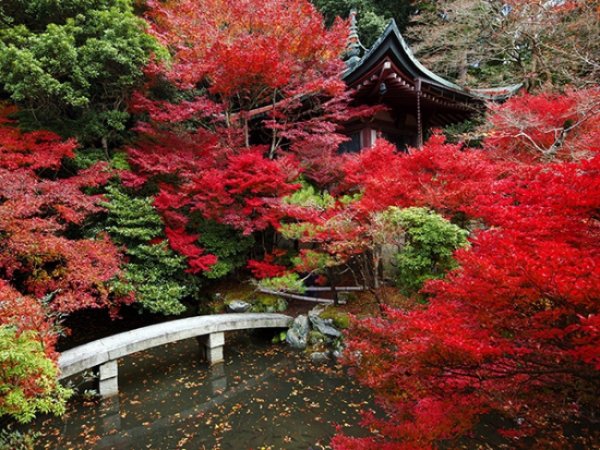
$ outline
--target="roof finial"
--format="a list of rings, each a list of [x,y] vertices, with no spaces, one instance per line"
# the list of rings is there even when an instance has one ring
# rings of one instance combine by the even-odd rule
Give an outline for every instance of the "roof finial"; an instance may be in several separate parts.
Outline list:
[[[350,67],[354,66],[360,59],[360,55],[361,47],[358,32],[357,20],[356,18],[357,14],[357,10],[353,8],[350,12],[350,31],[347,44],[346,58],[346,64]]]

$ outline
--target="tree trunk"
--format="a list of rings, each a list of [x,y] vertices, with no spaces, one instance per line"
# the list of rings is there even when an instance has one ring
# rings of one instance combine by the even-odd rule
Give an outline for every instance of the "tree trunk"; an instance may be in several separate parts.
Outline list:
[[[330,285],[334,303],[335,307],[339,305],[339,301],[338,294],[336,288],[336,282],[337,282],[334,271],[330,268],[328,267],[326,270],[327,276],[329,280]]]
[[[466,49],[461,55],[461,59],[460,64],[458,68],[458,83],[461,85],[465,85],[467,81],[468,69],[468,53]]]

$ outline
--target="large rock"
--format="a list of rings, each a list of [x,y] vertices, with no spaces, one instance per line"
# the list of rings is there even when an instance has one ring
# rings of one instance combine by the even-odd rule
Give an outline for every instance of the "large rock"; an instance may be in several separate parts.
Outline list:
[[[307,316],[303,315],[300,315],[294,319],[292,326],[292,328],[296,329],[301,335],[308,335],[308,334],[310,330],[309,320]]]
[[[230,312],[235,313],[244,313],[250,310],[250,309],[252,305],[249,303],[239,300],[232,300],[227,306],[227,308]]]
[[[296,329],[292,328],[288,330],[286,337],[286,342],[293,348],[302,350],[306,348],[307,342],[306,336],[301,335]]]
[[[325,311],[325,307],[318,305],[314,307],[308,312],[308,316],[310,317],[315,316],[319,316]]]
[[[332,353],[332,357],[336,360],[338,360],[343,357],[343,350],[333,350]]]
[[[310,330],[308,318],[304,315],[300,315],[294,319],[292,325],[288,331],[286,338],[286,342],[292,347],[298,349],[302,349],[306,348],[307,344],[308,336]]]
[[[310,321],[314,329],[325,335],[330,337],[337,338],[342,336],[341,332],[332,326],[331,320],[325,320],[316,315],[310,315]]]

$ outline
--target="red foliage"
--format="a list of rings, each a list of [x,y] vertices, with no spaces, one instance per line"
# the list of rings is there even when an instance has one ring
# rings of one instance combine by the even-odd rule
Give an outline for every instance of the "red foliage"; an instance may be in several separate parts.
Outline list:
[[[490,412],[505,423],[499,432],[514,446],[530,447],[533,438],[543,448],[565,448],[573,444],[565,438],[565,425],[575,422],[591,423],[597,411],[597,393],[599,388],[600,346],[598,295],[600,287],[600,225],[597,214],[600,207],[600,163],[596,142],[587,139],[588,135],[597,136],[599,122],[586,116],[581,126],[592,127],[583,134],[569,131],[550,162],[542,163],[537,149],[517,140],[498,138],[509,126],[498,118],[514,115],[515,104],[544,105],[550,110],[565,108],[565,115],[572,116],[580,103],[569,99],[544,97],[512,100],[494,114],[496,128],[482,152],[455,152],[438,146],[439,172],[429,162],[438,160],[425,149],[393,160],[394,168],[402,172],[416,157],[425,165],[413,167],[417,182],[407,178],[397,189],[384,178],[395,173],[381,165],[386,191],[359,174],[358,178],[365,186],[364,207],[375,207],[375,198],[387,205],[397,199],[402,204],[427,204],[443,210],[458,210],[483,221],[486,227],[472,234],[472,247],[456,253],[460,267],[443,280],[430,281],[423,290],[431,296],[428,305],[409,311],[389,309],[383,317],[357,321],[348,339],[347,357],[362,382],[374,389],[386,413],[386,418],[365,417],[364,425],[379,432],[366,438],[355,439],[339,435],[332,444],[337,449],[434,448],[439,440],[451,440],[465,435]],[[530,131],[539,130],[538,143],[545,138],[545,124],[557,118],[533,107],[528,117],[527,108],[521,113],[534,123],[541,117],[546,117],[538,127],[531,125]],[[381,148],[358,158],[376,158]],[[482,163],[489,165],[481,171],[471,171]],[[463,157],[474,158],[469,164]]]
[[[564,95],[526,95],[509,100],[504,105],[495,107],[490,117],[491,130],[484,149],[463,149],[460,144],[446,144],[442,135],[434,134],[422,149],[411,149],[406,153],[398,153],[393,145],[379,139],[373,148],[355,155],[349,155],[344,165],[344,189],[349,190],[358,189],[364,194],[358,205],[366,215],[390,206],[427,206],[450,216],[460,213],[473,217],[481,216],[481,194],[499,189],[516,194],[530,189],[524,183],[529,177],[514,178],[508,175],[527,169],[528,164],[553,160],[578,161],[596,155],[600,149],[600,89],[589,89],[580,91],[571,91]],[[511,202],[518,204],[518,199],[495,196],[492,201],[500,201],[505,205]],[[515,212],[503,209],[507,219]],[[562,189],[558,183],[553,188]]]
[[[111,280],[120,276],[121,253],[106,237],[100,236],[95,240],[66,238],[67,230],[80,225],[91,215],[100,211],[101,195],[85,195],[82,188],[99,186],[106,182],[110,176],[103,165],[97,165],[76,175],[64,178],[44,178],[39,174],[50,169],[56,172],[60,169],[62,158],[72,156],[75,143],[71,141],[62,142],[56,134],[48,132],[22,133],[4,118],[0,126],[0,152],[2,159],[0,166],[0,277],[10,281],[12,288],[24,295],[29,295],[39,298],[52,293],[51,308],[60,312],[69,313],[79,309],[109,307],[114,313],[120,303],[133,301],[131,297],[119,298],[111,293],[109,286]]]
[[[130,107],[131,113],[144,113],[148,114],[150,120],[155,123],[176,123],[183,122],[192,118],[202,118],[217,117],[222,111],[222,107],[209,99],[204,97],[197,98],[193,101],[183,101],[176,104],[160,101],[154,101],[144,96],[139,92],[135,92],[132,97]]]
[[[173,249],[188,257],[188,262],[193,273],[209,270],[216,261],[214,255],[202,255],[202,249],[194,244],[198,237],[193,232],[186,234],[190,215],[195,213],[219,223],[229,225],[245,234],[264,230],[270,226],[276,227],[282,215],[278,209],[279,199],[293,191],[297,187],[293,180],[300,174],[293,159],[288,157],[271,160],[263,156],[262,148],[256,147],[233,149],[221,148],[211,134],[199,132],[194,134],[196,141],[190,142],[190,135],[179,136],[167,133],[151,142],[130,151],[130,159],[136,173],[125,177],[125,182],[131,186],[137,186],[149,180],[160,180],[160,191],[155,200],[155,206],[163,215],[167,227],[178,232],[169,232],[167,236]],[[174,143],[189,142],[180,152],[173,153],[169,151]]]
[[[494,107],[490,119],[492,127],[491,135],[487,140],[488,148],[494,150],[494,156],[498,158],[516,160],[527,162],[545,162],[556,159],[571,161],[587,158],[600,151],[600,89],[593,88],[576,91],[569,91],[564,94],[553,94],[549,93],[536,95],[527,94],[511,99],[501,106]]]
[[[23,133],[15,126],[15,122],[7,117],[16,112],[16,108],[0,105],[0,160],[0,169],[11,170],[22,168],[28,168],[32,170],[43,169],[58,169],[63,158],[74,156],[73,152],[76,147],[76,142],[72,139],[64,141],[54,133],[46,131],[39,131]]]
[[[489,226],[509,228],[519,233],[522,239],[529,242],[541,241],[551,241],[564,242],[577,247],[593,247],[598,225],[594,210],[597,206],[600,195],[600,180],[597,175],[599,157],[595,158],[574,163],[557,163],[522,167],[511,175],[495,181],[476,198],[476,203],[468,208],[470,213],[484,219]]]
[[[237,154],[233,154],[224,161],[223,167],[215,167],[203,173],[197,173],[184,193],[192,199],[191,210],[201,212],[204,217],[232,226],[246,234],[265,229],[270,226],[277,226],[280,216],[277,209],[271,207],[281,198],[293,191],[298,186],[292,182],[299,174],[292,159],[286,158],[271,160],[265,158],[260,148],[251,148]]]
[[[346,32],[344,24],[338,23],[333,31],[326,30],[321,17],[313,6],[306,0],[268,0],[259,4],[251,0],[211,0],[203,2],[201,9],[194,0],[164,2],[150,1],[148,16],[152,31],[165,45],[174,50],[173,69],[166,73],[169,78],[184,87],[193,87],[206,78],[210,79],[210,92],[222,98],[242,97],[259,98],[261,103],[268,103],[273,90],[294,87],[301,83],[307,85],[316,82],[320,89],[321,72],[334,62],[345,46]],[[344,90],[340,79],[335,89]]]
[[[287,267],[280,265],[251,259],[248,262],[248,267],[252,273],[253,276],[258,279],[277,277],[281,276],[287,272]]]
[[[58,355],[55,351],[55,345],[57,340],[57,336],[53,329],[53,325],[49,319],[47,314],[40,302],[29,296],[24,296],[14,289],[6,280],[0,279],[0,325],[8,325],[15,326],[18,333],[29,330],[36,331],[38,337],[44,348],[45,352],[51,359],[56,360]]]
[[[376,289],[380,282],[380,271],[384,245],[401,245],[400,232],[394,225],[385,221],[380,214],[390,207],[403,207],[418,206],[427,207],[464,224],[477,215],[473,210],[477,198],[488,189],[492,182],[504,176],[508,166],[494,162],[487,153],[479,150],[465,150],[458,144],[447,144],[441,135],[435,134],[422,149],[411,149],[406,153],[399,153],[394,145],[384,140],[378,140],[373,147],[358,154],[346,155],[341,168],[344,174],[343,181],[336,187],[337,201],[325,208],[317,205],[281,205],[288,223],[293,222],[292,235],[305,244],[310,245],[313,250],[301,251],[295,270],[308,272],[321,268],[325,264],[330,267],[344,264],[353,266],[353,272],[364,286]],[[352,200],[342,197],[343,194],[360,194]],[[297,236],[294,229],[299,229],[304,232]]]
[[[153,34],[172,51],[172,64],[168,67],[153,63],[148,68],[149,81],[144,92],[134,95],[131,106],[132,111],[146,114],[152,123],[139,125],[140,130],[151,134],[158,129],[174,130],[179,123],[193,119],[215,135],[223,148],[249,147],[251,130],[258,130],[262,135],[261,142],[270,145],[263,150],[270,159],[289,151],[296,156],[305,174],[320,183],[331,183],[341,176],[336,149],[346,138],[339,133],[341,123],[362,115],[371,114],[374,108],[349,108],[351,96],[340,76],[346,68],[340,56],[344,52],[347,36],[346,24],[338,21],[331,30],[326,29],[321,16],[308,0],[269,0],[258,4],[252,1],[210,0],[198,8],[194,0],[164,2],[152,1],[147,16]],[[153,88],[166,79],[179,87],[189,100],[174,102],[152,99]],[[192,90],[199,86],[206,87],[204,91]],[[186,134],[193,127],[186,126]]]
[[[275,252],[265,255],[263,261],[249,259],[247,266],[250,270],[253,276],[258,279],[277,277],[284,275],[289,270],[286,266],[276,263],[276,258],[286,253],[285,251],[277,250]]]
[[[301,173],[320,183],[331,183],[342,176],[337,148],[346,138],[338,133],[340,124],[352,117],[368,113],[373,108],[349,109],[350,94],[340,76],[345,67],[340,57],[344,50],[347,34],[346,24],[339,22],[331,30],[326,29],[321,16],[307,0],[268,0],[259,4],[252,1],[209,0],[199,8],[196,1],[150,1],[147,16],[153,34],[169,48],[172,54],[172,62],[169,66],[153,63],[146,69],[150,79],[144,90],[133,96],[131,109],[147,121],[137,125],[142,137],[129,151],[133,172],[124,176],[127,186],[140,187],[150,180],[160,187],[154,204],[162,213],[167,227],[178,232],[185,245],[169,239],[173,248],[192,259],[201,255],[190,218],[195,215],[230,226],[246,234],[277,227],[282,217],[279,201],[298,187],[295,181]],[[156,98],[156,87],[164,86],[165,80],[178,87],[181,100],[171,101]],[[209,269],[205,255],[194,271]]]
[[[393,145],[383,140],[378,140],[373,148],[356,155],[349,156],[344,168],[346,186],[354,189],[358,187],[363,194],[358,206],[366,213],[383,210],[389,206],[426,206],[450,215],[467,212],[482,188],[503,173],[504,167],[498,163],[493,165],[487,153],[479,150],[462,149],[461,144],[447,144],[442,135],[434,135],[422,149],[409,149],[408,153],[398,153]]]
[[[388,415],[385,420],[367,419],[368,427],[378,429],[392,448],[426,448],[441,439],[452,439],[469,432],[485,413],[493,411],[513,425],[508,435],[519,438],[536,433],[552,441],[562,434],[561,426],[572,421],[589,418],[595,406],[598,378],[600,347],[596,293],[600,287],[598,272],[600,256],[596,250],[575,248],[566,244],[540,241],[534,244],[524,245],[518,234],[505,231],[490,231],[481,234],[475,241],[473,250],[459,253],[458,260],[462,268],[442,281],[430,283],[427,289],[433,298],[427,308],[407,313],[391,309],[385,318],[359,323],[349,339],[348,355],[362,355],[354,362],[360,380],[381,394]],[[377,438],[365,439],[348,447],[346,438],[340,438],[334,448],[385,448]],[[556,439],[554,446],[564,449],[565,443]]]
[[[172,249],[187,257],[189,267],[187,271],[190,273],[197,273],[210,270],[211,266],[217,262],[217,257],[213,255],[203,255],[204,251],[196,245],[194,245],[197,241],[198,236],[186,234],[185,230],[181,229],[175,229],[166,228],[165,232]]]

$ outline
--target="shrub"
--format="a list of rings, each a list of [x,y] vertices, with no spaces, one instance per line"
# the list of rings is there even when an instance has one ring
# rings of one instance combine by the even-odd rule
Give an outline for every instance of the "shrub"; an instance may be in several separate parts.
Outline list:
[[[468,232],[451,223],[429,209],[413,207],[404,209],[392,207],[384,213],[390,221],[404,229],[404,244],[396,257],[398,268],[397,282],[404,295],[411,295],[417,293],[426,281],[431,279],[442,278],[445,273],[456,266],[453,256],[454,251],[466,245]]]
[[[93,0],[42,1],[2,0],[0,8],[0,87],[18,104],[24,105],[23,118],[36,128],[43,126],[86,142],[116,137],[124,131],[129,115],[126,109],[126,102],[132,89],[142,81],[143,67],[149,60],[151,52],[161,52],[155,40],[145,33],[145,22],[135,15],[131,0]]]
[[[71,394],[70,390],[62,387],[57,381],[58,369],[47,355],[37,332],[28,330],[19,333],[15,326],[4,325],[0,327],[0,416],[7,415],[23,423],[31,421],[37,413],[49,413],[61,416],[65,411],[65,402]]]
[[[126,254],[130,260],[125,266],[125,282],[116,284],[117,289],[133,288],[138,302],[143,308],[153,313],[172,314],[181,314],[186,308],[181,302],[186,296],[191,295],[197,291],[197,279],[185,273],[187,265],[184,258],[173,251],[164,239],[162,220],[152,205],[152,197],[133,197],[115,187],[107,187],[107,201],[104,205],[108,211],[107,230],[115,242],[126,247]]]

